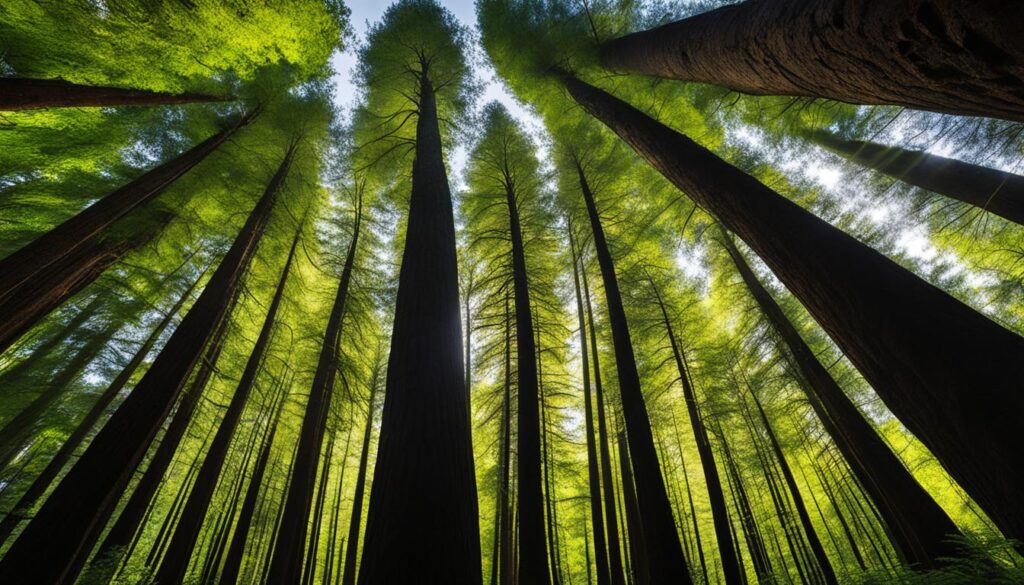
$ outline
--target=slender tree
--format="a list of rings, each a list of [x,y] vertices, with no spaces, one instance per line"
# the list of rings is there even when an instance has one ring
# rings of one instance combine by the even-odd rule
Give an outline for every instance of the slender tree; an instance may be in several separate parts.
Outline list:
[[[841,0],[813,0],[796,9],[784,0],[772,0],[729,5],[647,31],[637,32],[602,44],[601,61],[614,70],[713,84],[756,95],[787,95],[827,98],[855,104],[888,104],[952,114],[994,117],[1024,122],[1024,52],[1017,41],[1024,7],[1013,1],[961,2],[954,0],[917,0],[859,5]]]
[[[0,110],[13,111],[45,108],[78,107],[151,106],[223,101],[230,101],[232,97],[220,97],[195,93],[170,93],[111,87],[93,86],[77,84],[58,79],[35,79],[6,77],[0,79]]]
[[[43,582],[74,580],[134,472],[179,394],[192,367],[199,358],[205,341],[222,317],[255,251],[280,189],[286,178],[294,152],[294,144],[288,151],[247,221],[201,295],[145,375],[50,496],[0,562],[0,580],[15,581],[30,572]]]

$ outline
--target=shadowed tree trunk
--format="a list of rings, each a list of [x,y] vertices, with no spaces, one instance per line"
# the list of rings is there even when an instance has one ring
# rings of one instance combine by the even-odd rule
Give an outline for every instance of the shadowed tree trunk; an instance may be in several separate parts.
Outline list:
[[[511,467],[511,389],[512,385],[511,332],[512,326],[509,295],[506,287],[504,303],[503,390],[501,427],[501,440],[499,460],[497,503],[498,548],[499,554],[498,563],[502,585],[515,585],[515,553],[513,539],[513,519],[510,505]],[[496,583],[497,573],[492,571],[492,583]]]
[[[935,456],[1009,538],[1024,536],[1024,467],[1017,464],[1024,445],[1017,413],[1024,411],[1024,393],[1019,392],[1020,378],[1012,364],[1024,363],[1024,340],[848,235],[836,229],[693,142],[618,99],[569,75],[562,75],[567,88],[577,103],[612,129],[667,178],[751,246],[804,305],[871,384],[888,407]]]
[[[608,563],[608,556],[605,538],[604,518],[602,510],[600,474],[595,436],[587,343],[587,334],[578,267],[579,262],[573,229],[570,221],[568,229],[573,268],[574,286],[580,343],[584,397],[584,411],[587,455],[589,496],[594,538],[595,561],[598,585],[610,585],[611,579]],[[588,561],[588,583],[590,578]]]
[[[262,369],[266,352],[273,335],[278,311],[282,301],[296,250],[301,238],[302,223],[296,232],[261,329],[238,383],[235,391],[206,453],[192,489],[184,506],[183,511],[155,577],[156,583],[177,583],[183,581],[215,489],[236,430],[258,375]]]
[[[694,539],[700,564],[704,584],[709,585],[710,581],[707,569],[707,564],[702,542],[691,488],[686,467],[685,458],[681,441],[680,433],[674,412],[672,413],[673,431],[675,436],[677,449],[680,457],[680,463],[683,473],[687,499],[694,533]]]
[[[276,532],[269,572],[270,582],[285,583],[298,583],[302,577],[303,553],[313,501],[319,458],[328,421],[336,376],[346,304],[352,277],[362,224],[362,192],[357,194],[352,236],[347,252],[330,316],[326,327],[316,370],[302,420],[294,463],[291,470],[289,487],[286,493],[281,522]]]
[[[184,292],[174,306],[170,308],[148,337],[121,371],[111,382],[86,414],[78,423],[74,431],[65,439],[63,444],[44,469],[37,477],[0,524],[0,547],[4,543],[14,529],[43,495],[71,457],[125,386],[186,302],[203,277],[202,273]]]
[[[199,102],[229,101],[235,98],[214,96],[195,93],[169,93],[135,89],[81,85],[58,79],[35,79],[6,77],[0,79],[0,111],[10,111],[46,108],[82,107],[142,106],[183,104]]]
[[[772,570],[771,562],[755,517],[739,470],[720,424],[716,428],[721,451],[724,456],[726,472],[731,479],[729,483],[730,491],[750,554],[755,573],[759,582],[767,581],[771,578]],[[785,525],[786,519],[783,515],[778,515],[779,521]]]
[[[699,410],[685,354],[676,337],[666,307],[657,287],[651,280],[651,286],[662,315],[663,322],[683,390],[684,397],[706,483],[712,514],[714,528],[726,583],[730,585],[743,583],[740,562],[733,553],[732,541],[734,537],[723,490],[708,432]]]
[[[644,398],[642,392],[627,321],[611,255],[607,244],[594,199],[582,167],[577,161],[579,180],[592,230],[595,249],[602,275],[613,339],[622,405],[629,450],[636,482],[636,493],[643,536],[648,556],[650,580],[654,583],[687,583],[691,582],[660,469]]]
[[[0,388],[8,388],[11,384],[20,382],[25,375],[31,373],[52,351],[70,338],[83,324],[94,316],[107,299],[105,295],[95,293],[84,306],[76,308],[72,311],[73,315],[64,325],[55,324],[47,328],[45,340],[32,345],[35,341],[35,334],[22,342],[16,350],[19,353],[28,353],[23,358],[14,360],[0,372]]]
[[[952,114],[994,117],[1024,122],[1024,50],[1019,41],[1024,5],[1012,0],[965,2],[958,0],[913,0],[861,3],[842,0],[811,0],[798,5],[782,0],[764,0],[730,5],[644,32],[634,33],[604,44],[601,51],[602,62],[612,69],[667,78],[709,83],[756,95],[787,95],[827,98],[855,104],[888,104]]]
[[[199,358],[209,334],[221,320],[254,253],[274,205],[277,193],[286,177],[294,150],[290,148],[249,218],[200,296],[147,372],[64,478],[0,562],[0,581],[17,581],[20,575],[32,574],[41,582],[74,581],[92,547],[113,511],[127,484],[174,403],[192,368]]]
[[[588,319],[597,409],[597,419],[599,452],[605,504],[605,515],[607,519],[607,541],[609,549],[609,565],[612,585],[625,585],[625,574],[620,543],[617,511],[607,424],[596,329],[585,263],[581,249],[580,268]]]
[[[923,152],[866,141],[850,140],[825,130],[806,130],[805,135],[815,143],[849,160],[918,187],[968,204],[990,212],[1017,224],[1024,225],[1024,176]]]
[[[183,175],[203,160],[258,115],[258,110],[251,110],[226,124],[224,129],[180,155],[148,171],[121,188],[105,196],[74,216],[0,261],[0,302],[6,302],[13,296],[28,292],[39,296],[61,295],[62,290],[47,290],[41,283],[63,283],[67,280],[43,271],[101,235],[110,226],[134,210],[156,197]],[[60,264],[66,270],[73,271],[80,269],[77,265]],[[2,313],[0,323],[6,323],[13,315]]]
[[[454,225],[451,198],[442,152],[434,88],[424,62],[418,76],[420,81],[415,153],[406,237],[399,280],[378,451],[372,486],[359,580],[363,584],[433,581],[458,584],[482,582],[478,511],[470,421],[465,392]]]
[[[847,396],[804,341],[775,300],[753,272],[729,234],[723,230],[720,238],[751,295],[776,333],[792,362],[810,404],[857,479],[875,504],[888,528],[896,548],[908,564],[932,568],[942,557],[954,557],[958,551],[948,538],[959,534],[959,530],[945,512],[920,485]]]
[[[625,433],[620,431],[617,437],[621,477],[623,486],[623,497],[625,509],[625,516],[628,527],[631,564],[634,585],[645,584],[651,582],[648,570],[648,559],[637,499],[627,445]]]
[[[363,511],[363,504],[370,446],[373,430],[373,424],[377,389],[380,382],[379,367],[375,366],[369,389],[370,393],[367,405],[368,409],[357,474],[355,491],[353,497],[353,505],[348,534],[344,571],[340,585],[355,585],[355,580],[358,560],[357,555]]]

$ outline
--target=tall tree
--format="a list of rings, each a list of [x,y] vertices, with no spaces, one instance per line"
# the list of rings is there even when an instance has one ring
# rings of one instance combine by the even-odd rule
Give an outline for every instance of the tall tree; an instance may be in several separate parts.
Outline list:
[[[395,94],[413,97],[397,107],[410,109],[416,118],[415,135],[405,139],[414,151],[407,224],[398,287],[380,435],[358,583],[430,581],[464,584],[482,582],[477,503],[471,429],[465,391],[454,224],[450,191],[443,157],[439,113],[452,122],[460,116],[471,88],[463,55],[466,33],[446,10],[428,0],[405,0],[392,5],[370,33],[362,58],[369,109],[384,108]],[[376,111],[387,117],[394,111]],[[405,561],[393,562],[397,555]]]
[[[259,201],[201,295],[145,375],[64,478],[0,562],[0,580],[14,580],[31,573],[44,582],[72,581],[78,575],[92,547],[113,511],[137,465],[144,455],[179,394],[209,335],[219,322],[255,252],[290,166],[294,152],[294,144],[288,150]]]
[[[1024,52],[1017,41],[1024,7],[1013,1],[961,2],[954,0],[915,0],[862,6],[842,0],[813,0],[796,9],[784,0],[772,0],[729,5],[647,31],[637,32],[602,44],[601,61],[614,70],[720,85],[749,94],[821,97],[857,104],[888,104],[952,114],[995,117],[1024,122]]]
[[[111,87],[93,86],[72,83],[61,79],[36,79],[5,77],[0,79],[0,110],[12,111],[44,108],[67,107],[101,107],[171,105],[199,102],[228,101],[231,97],[220,97],[195,93],[171,93]]]
[[[1024,445],[1012,413],[1024,409],[1024,396],[1014,390],[1018,382],[1010,370],[990,364],[1012,364],[1024,359],[1024,339],[1002,327],[863,244],[796,205],[692,141],[617,98],[569,74],[560,79],[578,105],[613,130],[656,169],[751,246],[808,309],[877,391],[891,411],[921,440],[1009,538],[1024,533],[1024,502],[1013,495],[1024,489],[1024,471],[1013,464]]]

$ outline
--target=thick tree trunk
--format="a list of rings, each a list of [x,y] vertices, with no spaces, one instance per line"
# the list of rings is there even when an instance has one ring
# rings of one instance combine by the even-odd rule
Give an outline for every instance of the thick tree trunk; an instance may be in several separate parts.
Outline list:
[[[293,151],[289,150],[262,197],[201,295],[145,375],[61,482],[0,562],[0,581],[17,581],[20,575],[32,574],[41,582],[73,581],[114,509],[127,484],[178,396],[210,333],[220,321],[255,251],[290,165]]]
[[[610,585],[611,579],[609,568],[601,499],[601,484],[595,435],[592,401],[587,343],[587,334],[578,267],[579,260],[571,222],[568,229],[573,268],[574,285],[581,354],[584,398],[584,406],[588,475],[589,496],[594,538],[595,561],[597,576],[597,585]],[[590,564],[588,561],[588,583],[589,579]]]
[[[654,583],[690,583],[690,577],[673,518],[669,501],[661,473],[635,359],[625,312],[612,259],[591,190],[586,180],[582,167],[577,163],[580,184],[593,234],[595,248],[602,274],[613,340],[622,406],[626,427],[629,451],[632,461],[644,540],[648,556],[650,580]]]
[[[562,79],[578,104],[610,127],[667,178],[749,244],[806,307],[871,384],[890,410],[918,437],[1009,538],[1024,536],[1024,468],[1017,463],[1024,446],[1017,413],[1024,411],[1024,401],[1017,364],[1024,363],[1024,339],[1007,330],[858,241],[816,217],[693,142],[618,99],[567,74]]]
[[[361,531],[361,523],[364,509],[363,505],[371,440],[373,432],[373,425],[377,388],[380,381],[376,370],[370,385],[370,392],[367,407],[367,415],[362,444],[354,494],[352,512],[349,526],[344,571],[340,585],[355,585],[358,560],[357,555]]]
[[[734,90],[757,95],[786,95],[828,98],[855,104],[888,104],[952,114],[994,117],[1024,122],[1024,49],[1019,43],[1024,6],[1013,0],[911,0],[861,3],[844,0],[812,0],[795,4],[782,0],[761,0],[722,7],[693,17],[610,41],[601,48],[602,62],[611,69],[725,86]]]
[[[35,504],[44,494],[68,461],[123,389],[188,299],[204,275],[200,275],[186,290],[175,304],[164,316],[119,374],[115,377],[86,414],[78,423],[75,429],[65,440],[60,448],[40,474],[34,480],[0,524],[0,547],[21,521],[25,519]]]
[[[541,476],[542,458],[541,449],[540,396],[538,382],[537,351],[529,293],[523,239],[515,193],[506,180],[506,200],[509,214],[515,325],[517,388],[517,494],[520,515],[520,545],[519,550],[520,578],[526,582],[543,585],[551,582],[549,569],[545,523],[545,499]]]
[[[227,124],[223,130],[176,157],[148,171],[124,186],[100,199],[79,213],[0,261],[0,302],[8,302],[11,297],[28,290],[38,295],[46,294],[41,282],[63,283],[68,280],[43,272],[50,266],[101,236],[106,229],[135,209],[152,200],[218,148],[222,144],[254,119],[259,110],[252,110]],[[66,270],[79,270],[78,264],[62,264]],[[0,314],[0,322],[6,322],[12,315]],[[61,291],[51,291],[50,295],[59,295]]]
[[[299,436],[295,461],[290,474],[290,484],[286,493],[282,520],[277,530],[269,571],[270,581],[277,583],[298,583],[302,577],[303,553],[313,501],[319,458],[328,421],[336,377],[345,311],[362,227],[362,197],[359,193],[356,204],[352,238],[349,244],[337,291],[326,328],[308,400],[306,404]]]
[[[482,583],[478,512],[470,420],[465,395],[454,226],[451,197],[443,159],[434,88],[425,68],[420,75],[417,133],[406,238],[399,280],[380,436],[359,578],[361,585],[433,581],[457,585]]]
[[[741,574],[740,562],[733,553],[732,541],[734,537],[723,490],[708,432],[699,410],[684,350],[677,341],[666,307],[656,286],[651,282],[652,289],[655,293],[679,378],[682,384],[684,397],[707,487],[713,522],[725,579],[728,585],[738,585],[743,582]]]
[[[597,420],[600,464],[603,485],[605,508],[605,515],[607,519],[607,539],[609,551],[609,565],[612,585],[625,585],[625,574],[620,544],[618,520],[621,515],[617,514],[615,492],[612,471],[609,436],[607,424],[596,329],[586,269],[581,250],[580,270],[584,291],[588,319],[597,409]]]
[[[910,565],[933,567],[942,559],[959,554],[948,538],[959,534],[959,530],[945,512],[920,485],[847,396],[804,341],[775,300],[755,275],[728,233],[722,231],[721,240],[745,284],[778,337],[793,363],[809,402],[856,477],[875,504],[888,528],[896,548]]]
[[[1024,176],[919,151],[905,149],[895,146],[887,146],[869,141],[851,140],[821,129],[806,132],[807,137],[817,144],[847,159],[915,186],[968,204],[990,212],[1017,224],[1024,225]]]
[[[155,577],[155,583],[177,583],[183,581],[215,489],[236,430],[262,365],[275,328],[277,313],[281,304],[302,229],[301,224],[296,233],[262,327],[231,399],[204,458],[193,487],[184,506],[183,511]]]
[[[82,107],[145,106],[183,104],[199,102],[216,102],[231,101],[233,97],[222,97],[193,93],[169,93],[134,89],[81,85],[58,79],[37,79],[0,77],[0,111],[13,111],[45,108]]]

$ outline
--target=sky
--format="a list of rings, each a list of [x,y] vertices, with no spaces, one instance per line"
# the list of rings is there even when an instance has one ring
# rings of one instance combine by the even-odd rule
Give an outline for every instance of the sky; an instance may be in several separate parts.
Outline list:
[[[503,104],[514,117],[521,121],[529,132],[536,134],[544,131],[541,119],[514,98],[492,69],[474,65],[474,73],[479,80],[485,83],[484,89],[476,105],[479,109],[493,100]],[[350,112],[356,100],[356,89],[352,82],[354,69],[357,59],[351,42],[347,51],[334,55],[331,62],[335,73],[332,79],[336,88],[336,105],[346,113]],[[362,42],[370,25],[379,20],[391,2],[390,0],[347,0],[346,5],[351,9],[350,22],[358,42]],[[438,0],[464,25],[475,30],[476,24],[474,0]],[[451,169],[450,178],[457,189],[463,187],[463,171],[465,167],[467,154],[466,145],[460,145],[448,156]]]

